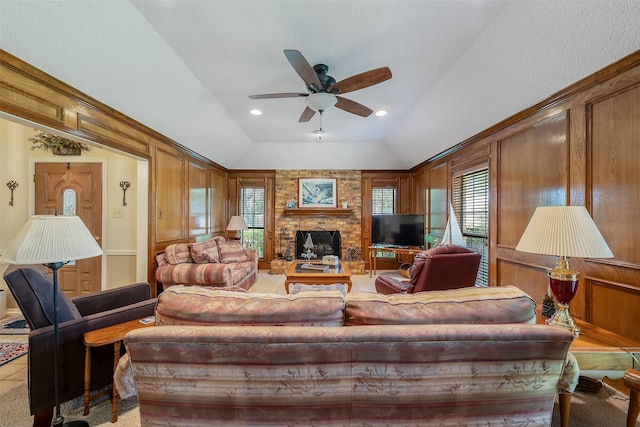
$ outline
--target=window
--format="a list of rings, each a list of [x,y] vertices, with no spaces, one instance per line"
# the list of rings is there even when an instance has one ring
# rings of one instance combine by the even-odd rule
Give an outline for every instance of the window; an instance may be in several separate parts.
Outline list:
[[[191,188],[190,190],[189,205],[190,203],[189,209],[191,233],[196,235],[205,234],[207,229],[207,188]]]
[[[252,247],[258,251],[259,258],[264,258],[264,245],[265,205],[265,192],[264,188],[258,188],[246,187],[241,189],[240,211],[240,215],[245,219],[248,229],[242,232],[242,236],[245,246]]]
[[[488,169],[482,169],[457,176],[453,178],[452,204],[468,248],[481,254],[482,258],[476,282],[476,286],[488,287],[488,229],[489,207],[489,192]]]
[[[395,214],[396,206],[396,188],[372,188],[372,215],[389,214]]]
[[[396,189],[391,187],[373,187],[371,196],[372,204],[372,210],[371,208],[372,215],[391,214],[396,214]],[[397,256],[392,252],[377,251],[376,258],[394,258]]]

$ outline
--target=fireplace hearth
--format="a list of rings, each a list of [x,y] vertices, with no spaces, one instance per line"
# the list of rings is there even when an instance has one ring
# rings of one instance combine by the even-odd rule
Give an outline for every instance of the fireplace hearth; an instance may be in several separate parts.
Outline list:
[[[328,231],[320,228],[316,228],[311,230],[300,230],[295,233],[295,252],[294,256],[296,259],[317,260],[321,260],[324,255],[334,255],[341,258],[341,247],[342,245],[340,231]]]

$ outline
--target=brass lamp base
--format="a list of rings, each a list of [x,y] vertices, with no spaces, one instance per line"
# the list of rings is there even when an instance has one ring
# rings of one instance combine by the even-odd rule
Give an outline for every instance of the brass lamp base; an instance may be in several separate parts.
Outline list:
[[[569,303],[575,295],[579,281],[579,272],[570,269],[567,257],[561,256],[558,260],[555,268],[548,272],[549,286],[557,303],[558,307],[552,317],[546,320],[546,324],[563,327],[576,336],[579,336],[579,329],[575,324],[569,313]]]
[[[555,312],[552,317],[546,320],[546,324],[555,326],[559,326],[564,328],[568,330],[577,337],[579,334],[579,329],[570,315],[569,316],[568,304],[558,303],[558,308]]]

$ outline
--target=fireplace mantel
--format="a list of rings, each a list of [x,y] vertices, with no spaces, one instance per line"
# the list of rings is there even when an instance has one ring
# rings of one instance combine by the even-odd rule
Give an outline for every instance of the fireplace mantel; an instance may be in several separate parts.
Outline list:
[[[283,211],[285,215],[312,216],[344,216],[349,215],[353,212],[351,208],[341,209],[343,208],[285,208]]]

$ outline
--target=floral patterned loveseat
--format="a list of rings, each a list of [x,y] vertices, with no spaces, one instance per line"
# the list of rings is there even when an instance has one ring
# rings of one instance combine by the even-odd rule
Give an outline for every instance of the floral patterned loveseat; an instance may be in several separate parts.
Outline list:
[[[350,293],[345,297],[338,291],[309,291],[291,295],[262,294],[179,286],[173,286],[160,295],[156,311],[156,326],[130,332],[125,338],[139,400],[142,426],[193,425],[230,426],[418,426],[507,425],[550,426],[555,393],[574,391],[579,371],[568,350],[574,336],[560,328],[534,324],[536,304],[516,287],[470,288],[405,295],[385,295],[369,293]]]
[[[169,245],[164,252],[157,255],[156,279],[165,289],[169,286],[179,284],[218,287],[239,287],[247,290],[256,282],[258,269],[258,254],[256,249],[244,249],[239,241],[231,240],[227,241],[223,236],[216,236],[206,241],[195,243],[181,243]]]

